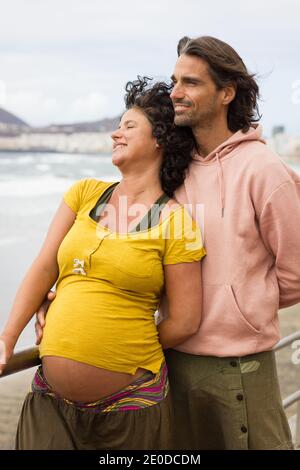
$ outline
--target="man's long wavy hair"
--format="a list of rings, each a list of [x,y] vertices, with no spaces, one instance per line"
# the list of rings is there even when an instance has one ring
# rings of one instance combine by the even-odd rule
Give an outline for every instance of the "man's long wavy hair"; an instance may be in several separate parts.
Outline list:
[[[128,82],[125,88],[126,91],[125,100],[126,109],[136,108],[142,111],[148,119],[152,127],[152,135],[157,139],[157,143],[163,148],[163,160],[160,172],[160,178],[163,191],[171,197],[176,189],[182,184],[185,178],[186,171],[192,159],[192,152],[195,147],[195,141],[191,129],[187,127],[177,127],[174,123],[174,110],[170,95],[173,87],[163,82],[152,83],[152,78],[138,76],[137,80]]]
[[[194,39],[185,36],[179,42],[177,48],[178,55],[185,54],[198,57],[207,62],[210,75],[219,90],[230,84],[234,86],[236,90],[236,96],[229,106],[227,119],[229,129],[233,132],[240,130],[244,132],[248,131],[252,123],[259,121],[261,117],[258,106],[259,94],[259,88],[255,78],[256,74],[250,74],[247,69],[243,61],[236,51],[228,44],[216,38],[208,36],[204,36]]]

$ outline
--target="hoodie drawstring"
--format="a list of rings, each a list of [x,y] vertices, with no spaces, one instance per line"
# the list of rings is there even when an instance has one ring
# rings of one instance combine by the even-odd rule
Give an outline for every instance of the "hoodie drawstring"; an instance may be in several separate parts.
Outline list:
[[[255,141],[264,144],[266,143],[262,136],[262,126],[256,123],[252,123],[250,129],[245,133],[241,130],[240,130],[234,134],[225,141],[214,150],[204,157],[198,156],[200,162],[209,164],[212,162],[217,164],[218,179],[219,189],[219,194],[221,209],[221,217],[224,218],[225,206],[225,183],[222,164],[220,160],[220,153],[222,158],[229,154],[241,144],[251,143]]]
[[[222,219],[224,217],[225,201],[224,181],[223,172],[222,166],[219,158],[219,154],[217,152],[216,154],[217,163],[217,168],[219,187],[219,193],[221,208],[221,215]]]

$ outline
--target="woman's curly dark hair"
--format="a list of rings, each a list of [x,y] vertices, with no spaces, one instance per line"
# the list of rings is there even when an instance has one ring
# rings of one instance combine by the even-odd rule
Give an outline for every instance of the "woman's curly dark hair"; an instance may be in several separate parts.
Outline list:
[[[128,82],[125,87],[126,93],[125,98],[126,109],[136,108],[141,110],[148,119],[152,126],[152,135],[157,139],[157,143],[163,148],[163,160],[160,172],[160,178],[163,191],[171,197],[176,189],[182,184],[185,178],[186,171],[192,159],[192,152],[195,147],[195,141],[191,129],[187,127],[179,127],[174,124],[174,110],[170,95],[173,87],[163,82],[152,83],[152,78],[138,76],[137,80]]]

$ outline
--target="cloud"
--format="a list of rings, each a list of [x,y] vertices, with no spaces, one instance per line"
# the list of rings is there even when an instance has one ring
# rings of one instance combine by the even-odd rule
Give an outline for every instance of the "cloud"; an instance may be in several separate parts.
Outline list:
[[[210,0],[210,2],[202,2],[198,0],[188,0],[184,3],[180,0],[154,0],[150,2],[113,0],[106,2],[99,0],[89,0],[85,2],[80,0],[11,0],[7,2],[2,1],[0,24],[0,42],[14,43],[21,38],[38,48],[44,44],[50,45],[75,44],[92,42],[98,39],[109,42],[133,39],[138,43],[145,38],[160,40],[172,39],[188,32],[194,35],[206,34],[212,31],[216,35],[235,35],[242,42],[257,44],[257,39],[267,39],[262,33],[268,31],[274,32],[274,39],[279,42],[284,42],[286,36],[295,40],[295,32],[298,28],[300,8],[299,0],[280,0],[270,1],[252,0],[250,5],[236,0],[229,0],[223,3],[218,0]]]
[[[2,80],[0,80],[0,107],[5,107],[6,105],[6,97],[7,99],[6,90],[6,83]]]
[[[72,115],[76,121],[95,120],[99,119],[99,116],[102,116],[108,106],[108,102],[107,97],[100,93],[95,91],[85,95],[87,96],[80,97],[73,102],[70,110]]]
[[[113,0],[106,2],[99,0],[42,0],[11,0],[2,4],[0,23],[0,80],[6,83],[7,107],[31,123],[43,125],[52,122],[63,122],[117,115],[123,108],[124,83],[135,78],[137,74],[155,76],[169,77],[176,59],[176,46],[178,39],[184,35],[196,36],[206,34],[218,37],[229,43],[238,51],[252,71],[264,75],[273,72],[261,82],[262,93],[270,96],[269,89],[277,91],[261,105],[270,127],[273,121],[289,122],[293,127],[297,126],[295,113],[299,113],[299,105],[290,109],[290,86],[284,85],[300,79],[296,58],[299,54],[300,46],[299,22],[300,4],[298,0],[277,0],[273,2],[254,0],[249,5],[236,0],[202,2],[198,0],[176,0],[168,1],[154,0],[150,2]]]
[[[45,116],[47,122],[50,116],[55,120],[57,120],[57,115],[60,111],[60,106],[56,98],[45,95],[43,92],[35,90],[20,90],[13,93],[7,93],[6,105],[9,110],[13,111],[30,124],[35,123],[45,124],[44,123],[40,116]]]
[[[77,97],[74,93],[71,93],[67,100],[59,99],[48,94],[40,90],[34,90],[30,89],[11,92],[6,94],[5,107],[19,116],[32,125],[46,125],[50,123],[64,123],[93,121],[108,116],[109,103],[107,96],[98,91],[92,91],[82,96]],[[122,106],[116,106],[116,112],[111,115],[116,115],[120,110]],[[0,99],[1,97],[1,81],[0,83]]]

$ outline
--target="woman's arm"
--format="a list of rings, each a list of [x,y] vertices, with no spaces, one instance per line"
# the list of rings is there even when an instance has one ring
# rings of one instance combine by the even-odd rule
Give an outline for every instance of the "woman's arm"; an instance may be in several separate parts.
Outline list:
[[[201,262],[192,262],[188,263],[172,264],[164,266],[165,274],[165,286],[168,303],[168,317],[158,325],[158,329],[160,341],[164,349],[175,347],[183,342],[191,336],[196,333],[200,325],[202,308],[202,289],[201,266]]]
[[[11,355],[18,338],[23,330],[43,301],[48,291],[55,283],[58,277],[57,252],[62,241],[72,226],[77,215],[62,201],[51,223],[44,243],[38,255],[34,261],[22,282],[17,292],[8,320],[0,337],[0,341],[4,342],[6,346],[6,360]],[[0,373],[3,368],[0,363]]]

